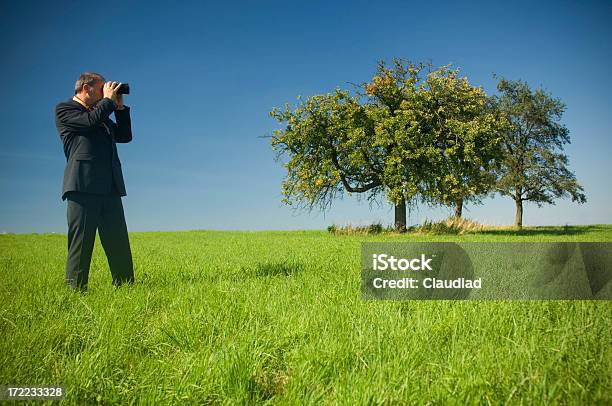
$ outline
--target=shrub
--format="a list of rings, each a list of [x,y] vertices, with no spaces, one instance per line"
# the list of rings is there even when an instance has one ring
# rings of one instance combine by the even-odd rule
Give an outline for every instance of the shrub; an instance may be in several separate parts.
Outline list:
[[[437,222],[426,220],[424,222],[421,226],[416,229],[417,232],[431,234],[458,234],[458,235],[483,231],[487,229],[488,227],[472,220],[468,219],[453,217],[449,217],[448,219]]]
[[[386,228],[380,223],[373,223],[373,224],[362,226],[354,226],[350,224],[342,227],[333,224],[327,227],[327,231],[333,234],[340,235],[365,235],[380,234],[387,231],[391,231],[391,228]]]

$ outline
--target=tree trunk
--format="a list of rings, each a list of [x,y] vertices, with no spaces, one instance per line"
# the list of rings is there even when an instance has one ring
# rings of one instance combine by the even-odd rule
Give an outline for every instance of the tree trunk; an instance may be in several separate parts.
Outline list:
[[[400,203],[395,205],[395,227],[396,231],[402,232],[406,232],[406,204],[404,199]]]
[[[462,216],[463,199],[460,199],[455,202],[455,210],[454,217],[457,218],[461,218]]]
[[[515,199],[516,206],[515,219],[515,225],[518,229],[522,228],[523,207],[523,201],[520,197],[517,199]]]

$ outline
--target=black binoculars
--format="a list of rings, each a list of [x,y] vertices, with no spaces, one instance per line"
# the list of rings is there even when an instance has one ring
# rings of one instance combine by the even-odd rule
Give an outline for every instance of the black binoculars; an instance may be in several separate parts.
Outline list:
[[[118,87],[117,92],[117,94],[130,94],[130,90],[129,85],[128,83],[123,83]]]

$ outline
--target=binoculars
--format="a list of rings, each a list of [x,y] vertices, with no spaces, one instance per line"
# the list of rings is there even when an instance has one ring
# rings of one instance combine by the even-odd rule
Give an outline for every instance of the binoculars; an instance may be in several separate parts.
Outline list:
[[[130,94],[130,90],[129,85],[128,83],[123,83],[118,87],[117,92],[117,94]]]

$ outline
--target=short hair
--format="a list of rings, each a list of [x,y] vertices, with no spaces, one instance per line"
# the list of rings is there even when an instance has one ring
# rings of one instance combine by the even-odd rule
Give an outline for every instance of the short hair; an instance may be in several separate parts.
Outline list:
[[[91,86],[98,80],[104,80],[103,76],[97,73],[93,72],[85,72],[80,75],[79,79],[75,82],[75,95],[82,91],[84,84]]]

